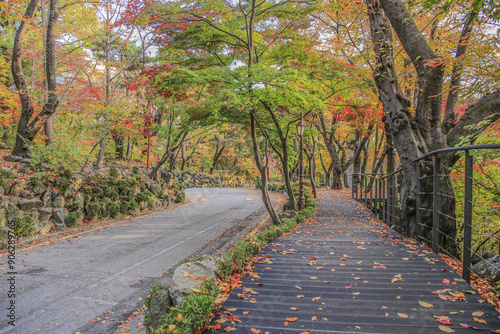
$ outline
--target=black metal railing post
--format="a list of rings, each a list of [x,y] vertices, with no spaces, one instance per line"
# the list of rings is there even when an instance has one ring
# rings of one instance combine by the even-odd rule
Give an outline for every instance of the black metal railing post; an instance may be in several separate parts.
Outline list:
[[[465,150],[465,179],[464,202],[464,237],[463,254],[463,278],[470,284],[471,251],[472,219],[472,188],[473,184],[472,179],[473,175],[473,159],[468,150]]]
[[[421,177],[422,177],[421,170],[420,162],[418,161],[417,160],[416,165],[417,184],[416,187],[416,237],[417,241],[420,241],[422,235],[421,216],[421,202],[422,204],[421,195],[422,190]]]
[[[436,155],[434,158],[433,183],[434,181],[433,194],[433,210],[432,217],[433,221],[432,232],[432,248],[435,253],[438,254],[439,248],[439,224],[440,200],[439,196],[440,190],[440,175],[439,177],[440,169],[440,158]]]
[[[396,196],[395,177],[393,174],[390,178],[390,190],[391,188],[390,195],[391,206],[390,217],[390,226],[395,226],[396,208]]]

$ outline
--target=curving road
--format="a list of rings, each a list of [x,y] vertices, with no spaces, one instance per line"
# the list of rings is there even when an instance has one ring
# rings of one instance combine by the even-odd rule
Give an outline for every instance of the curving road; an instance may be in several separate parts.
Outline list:
[[[258,191],[245,189],[218,188],[214,189],[187,189],[187,196],[193,203],[60,240],[55,240],[50,244],[16,252],[15,298],[6,298],[10,287],[6,254],[0,255],[0,333],[17,333],[21,334],[42,333],[46,334],[87,333],[112,333],[120,322],[126,319],[143,304],[142,300],[148,293],[152,282],[168,283],[170,275],[164,273],[190,255],[215,252],[223,249],[235,238],[246,233],[266,216],[265,210]],[[10,300],[15,300],[15,327],[8,324],[8,308]]]

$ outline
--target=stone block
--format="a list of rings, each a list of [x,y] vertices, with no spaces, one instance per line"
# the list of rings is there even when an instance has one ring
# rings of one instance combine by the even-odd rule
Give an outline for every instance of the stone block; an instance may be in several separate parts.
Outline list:
[[[21,199],[18,204],[21,209],[25,211],[29,210],[38,209],[43,207],[43,203],[40,199],[36,198],[34,199]]]
[[[64,208],[65,204],[65,199],[63,195],[58,195],[54,198],[53,196],[52,203],[52,207],[57,208]]]
[[[39,230],[39,232],[37,232],[41,235],[45,235],[49,233],[50,231],[54,226],[55,225],[51,222],[47,221],[44,221],[38,224]]]
[[[63,224],[64,226],[65,219],[68,214],[68,210],[64,208],[57,208],[59,209],[55,209],[52,213],[51,219],[56,225],[59,224]]]

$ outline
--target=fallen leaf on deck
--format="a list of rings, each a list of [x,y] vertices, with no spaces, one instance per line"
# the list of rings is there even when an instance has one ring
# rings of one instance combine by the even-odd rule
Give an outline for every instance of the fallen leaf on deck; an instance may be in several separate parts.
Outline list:
[[[419,303],[422,307],[431,308],[433,307],[433,305],[429,303],[421,301],[419,301]]]
[[[448,327],[440,325],[439,328],[440,330],[444,332],[451,333],[455,332],[454,330]]]

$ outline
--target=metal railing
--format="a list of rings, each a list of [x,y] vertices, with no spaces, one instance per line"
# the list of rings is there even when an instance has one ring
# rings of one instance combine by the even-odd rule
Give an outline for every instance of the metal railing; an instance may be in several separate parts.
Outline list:
[[[476,160],[472,151],[485,150],[500,150],[500,144],[491,144],[489,145],[476,145],[437,150],[422,156],[415,160],[418,178],[417,187],[417,239],[429,245],[437,253],[443,253],[462,264],[463,278],[470,283],[471,275],[475,275],[479,280],[484,280],[485,271],[473,268],[473,264],[482,262],[494,268],[494,264],[484,257],[485,252],[499,254],[500,240],[496,232],[491,231],[491,227],[500,226],[500,209],[494,207],[492,203],[481,203],[488,188],[500,198],[500,186],[492,177],[478,176],[484,173],[479,154]],[[460,162],[448,173],[442,174],[441,161],[444,154],[464,154]],[[430,240],[424,237],[423,230],[429,227],[422,223],[422,215],[429,210],[428,214],[432,214],[432,231]],[[458,232],[455,236],[446,233],[441,223],[446,220],[453,221]],[[454,254],[440,244],[439,239],[448,238],[457,246],[458,252]],[[451,216],[445,213],[441,205],[444,200],[450,202],[456,205],[455,212]],[[422,162],[426,159],[432,159],[432,174],[428,175],[422,172]],[[453,189],[453,199],[441,189],[447,183],[451,184]],[[433,199],[431,209],[423,207],[423,200],[426,196]],[[492,224],[483,224],[485,219],[489,219]],[[485,246],[486,251],[481,254],[480,250]],[[425,182],[432,186],[424,188]],[[489,183],[488,187],[484,187],[484,183]]]
[[[418,178],[416,188],[416,239],[432,248],[434,252],[443,254],[462,267],[463,277],[467,282],[471,283],[471,274],[478,281],[488,282],[494,292],[500,294],[495,285],[500,279],[489,274],[487,270],[500,273],[497,258],[493,261],[493,256],[500,254],[500,186],[491,173],[500,172],[500,144],[468,146],[437,150],[422,156],[414,161]],[[389,175],[378,175],[374,176],[359,174],[353,175],[352,197],[370,208],[378,218],[405,236],[410,231],[404,231],[404,226],[409,225],[402,222],[403,218],[400,211],[401,185],[404,174],[401,170]],[[456,164],[449,170],[442,170],[442,159],[449,159],[452,154],[462,155]],[[443,240],[447,240],[454,250],[443,246]],[[450,233],[445,230],[450,226]]]
[[[378,174],[375,175],[356,173],[352,175],[352,198],[364,204],[381,220],[389,226],[401,233],[401,227],[402,217],[400,207],[402,182],[404,174],[403,170],[400,169],[388,175]]]

